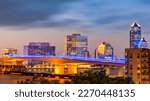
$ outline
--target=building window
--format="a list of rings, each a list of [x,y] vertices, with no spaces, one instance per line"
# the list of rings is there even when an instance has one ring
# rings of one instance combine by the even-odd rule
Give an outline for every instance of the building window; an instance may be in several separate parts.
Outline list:
[[[140,79],[140,73],[137,73],[137,79]]]
[[[137,67],[137,70],[140,70],[140,67]]]
[[[137,58],[140,58],[140,53],[137,53]]]
[[[148,65],[147,64],[143,64],[143,69],[148,69]]]
[[[47,73],[49,70],[50,69],[46,69]]]
[[[148,75],[148,71],[147,70],[143,70],[142,73],[142,75]]]
[[[144,53],[143,52],[142,57],[148,57],[148,53]]]
[[[129,54],[129,55],[130,60],[131,59],[133,58],[132,53]]]
[[[36,71],[36,69],[33,70]]]
[[[126,52],[125,54],[125,58],[127,58],[128,54]]]
[[[130,70],[133,70],[133,66],[134,65],[130,64]]]

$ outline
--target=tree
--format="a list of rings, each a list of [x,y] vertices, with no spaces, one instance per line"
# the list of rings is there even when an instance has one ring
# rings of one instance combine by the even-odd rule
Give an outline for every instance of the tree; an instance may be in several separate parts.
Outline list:
[[[132,84],[133,82],[131,78],[112,78],[106,75],[106,71],[104,70],[99,71],[95,71],[89,70],[90,71],[86,71],[82,73],[80,73],[74,76],[71,80],[72,82],[70,83],[77,84]]]

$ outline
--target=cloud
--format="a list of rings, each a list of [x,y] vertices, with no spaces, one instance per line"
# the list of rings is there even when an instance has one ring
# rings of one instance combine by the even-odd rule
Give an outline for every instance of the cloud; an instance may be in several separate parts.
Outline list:
[[[31,24],[37,21],[45,20],[49,19],[47,18],[49,17],[62,12],[64,9],[63,5],[64,5],[70,2],[70,0],[0,0],[0,25],[3,26],[19,26]]]
[[[129,26],[133,21],[136,21],[141,23],[146,26],[144,27],[150,26],[148,22],[150,17],[149,11],[149,7],[140,4],[141,2],[146,3],[150,1],[148,0],[114,0],[83,0],[0,0],[0,26],[9,26],[25,28],[41,27],[64,28],[70,28],[86,30],[92,30],[98,28],[103,27],[104,29],[111,28],[111,30],[119,30],[126,29],[125,26]]]

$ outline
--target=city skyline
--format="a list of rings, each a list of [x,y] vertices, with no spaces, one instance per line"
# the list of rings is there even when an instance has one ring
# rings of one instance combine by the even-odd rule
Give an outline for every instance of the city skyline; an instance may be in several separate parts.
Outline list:
[[[149,14],[149,9],[150,1],[148,0],[133,0],[125,0],[127,1],[119,0],[114,1],[112,0],[108,1],[102,0],[78,0],[74,1],[66,0],[60,1],[62,0],[46,0],[42,1],[38,0],[24,1],[15,0],[11,1],[7,0],[1,0],[0,9],[1,13],[0,18],[0,30],[1,36],[0,41],[1,39],[0,52],[1,52],[3,48],[15,48],[19,50],[18,54],[23,54],[23,46],[31,42],[50,42],[50,44],[56,46],[56,54],[63,54],[64,48],[64,39],[66,35],[70,35],[74,33],[79,33],[85,36],[88,36],[88,42],[89,44],[88,49],[91,55],[94,55],[94,50],[101,42],[105,41],[110,43],[114,48],[115,55],[119,57],[124,57],[124,49],[129,47],[129,37],[130,25],[135,21],[141,25],[141,29],[142,35],[148,43],[150,48],[150,34],[149,25],[150,27],[149,19],[150,15]]]

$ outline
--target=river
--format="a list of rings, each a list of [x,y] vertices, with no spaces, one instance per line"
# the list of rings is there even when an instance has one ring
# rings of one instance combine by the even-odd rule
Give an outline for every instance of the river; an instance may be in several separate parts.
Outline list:
[[[31,79],[32,77],[33,76],[28,76],[15,74],[11,75],[13,74],[0,74],[0,84],[17,84],[18,79],[20,81],[28,79]]]

